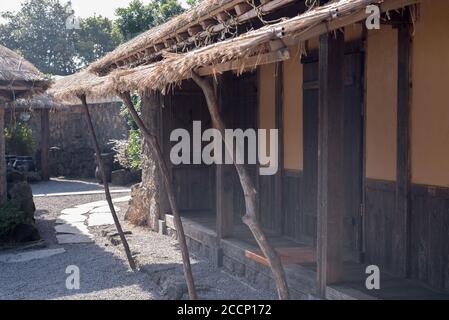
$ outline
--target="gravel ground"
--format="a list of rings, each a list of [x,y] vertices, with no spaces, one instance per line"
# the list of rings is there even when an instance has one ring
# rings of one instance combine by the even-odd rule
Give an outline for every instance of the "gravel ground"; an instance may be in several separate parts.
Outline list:
[[[65,248],[66,252],[49,258],[22,263],[8,264],[0,263],[0,299],[35,299],[44,300],[48,299],[137,300],[187,298],[182,270],[182,260],[177,241],[142,228],[135,227],[123,221],[124,229],[133,233],[127,236],[130,247],[141,269],[140,273],[130,271],[121,244],[104,235],[115,233],[115,228],[111,226],[91,228],[91,232],[95,238],[95,243],[59,246],[56,242],[54,231],[55,221],[62,210],[73,206],[105,199],[103,195],[72,196],[35,198],[37,224],[41,234],[48,244],[49,248]],[[226,273],[214,268],[206,261],[193,257],[192,261],[194,276],[200,299],[240,299],[274,299],[275,296],[250,287]],[[65,272],[69,265],[77,265],[80,269],[80,290],[66,290],[65,282],[68,276]],[[127,203],[119,203],[121,210],[119,214],[122,219],[127,207]],[[113,198],[122,197],[127,194],[114,194]]]

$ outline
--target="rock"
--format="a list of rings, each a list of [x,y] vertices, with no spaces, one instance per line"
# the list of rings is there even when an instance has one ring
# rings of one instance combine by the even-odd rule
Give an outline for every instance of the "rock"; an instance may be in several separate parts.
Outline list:
[[[124,186],[128,185],[132,180],[131,172],[128,171],[124,169],[120,170],[117,170],[112,172],[111,176],[111,180],[113,185]]]
[[[28,262],[34,260],[48,258],[65,252],[65,248],[57,248],[59,249],[54,249],[36,250],[18,253],[10,254],[0,255],[0,262],[5,263],[19,263]]]
[[[37,229],[34,225],[28,224],[20,224],[16,226],[12,232],[11,236],[13,241],[20,243],[36,241],[40,239],[40,237],[39,233]]]
[[[7,180],[8,184],[13,184],[19,182],[23,182],[27,180],[27,179],[24,173],[16,170],[14,169],[8,168],[7,171]]]
[[[107,225],[113,225],[114,223],[114,221],[111,213],[109,212],[107,213],[95,213],[90,215],[88,219],[88,226],[91,227]]]
[[[26,181],[20,181],[22,182],[17,182],[10,184],[10,188],[9,188],[8,192],[11,203],[16,207],[25,213],[30,219],[34,219],[34,215],[36,208],[33,200],[33,196],[31,187]]]
[[[129,221],[133,224],[137,226],[149,226],[152,231],[159,232],[159,204],[157,200],[157,194],[152,192],[151,193],[152,188],[148,188],[143,186],[143,184],[136,184],[131,189],[131,199],[129,202],[129,206],[125,216],[125,219]]]
[[[57,240],[59,244],[76,244],[91,243],[95,241],[89,236],[85,235],[75,235],[67,234],[64,234],[60,235],[56,235]]]
[[[66,234],[85,235],[90,235],[87,226],[82,223],[74,223],[70,224],[64,224],[55,226],[55,229],[58,234]]]

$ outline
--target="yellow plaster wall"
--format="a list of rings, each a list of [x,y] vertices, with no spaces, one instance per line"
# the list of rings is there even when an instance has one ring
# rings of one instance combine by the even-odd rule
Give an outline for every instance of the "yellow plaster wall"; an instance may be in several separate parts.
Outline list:
[[[413,81],[412,100],[411,148],[412,156],[412,179],[413,183],[449,187],[449,101],[448,97],[449,89],[449,38],[447,34],[449,27],[449,1],[445,0],[421,1],[420,10],[420,18],[415,27],[415,33],[413,43],[413,60],[412,77]]]
[[[367,80],[366,113],[366,174],[368,178],[394,181],[396,180],[397,138],[397,56],[398,49],[397,42],[397,31],[388,26],[382,26],[381,30],[372,30],[368,31],[366,65]]]

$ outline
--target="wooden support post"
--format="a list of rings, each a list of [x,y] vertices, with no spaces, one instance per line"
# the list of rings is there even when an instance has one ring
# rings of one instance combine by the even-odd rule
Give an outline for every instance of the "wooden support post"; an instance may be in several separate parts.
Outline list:
[[[290,296],[286,279],[285,272],[280,259],[277,253],[266,236],[257,217],[258,213],[258,195],[256,187],[245,165],[235,164],[235,167],[239,176],[242,188],[244,193],[246,212],[242,220],[248,226],[260,248],[267,259],[271,268],[277,288],[279,298],[285,300],[290,299]],[[192,78],[203,91],[206,99],[210,115],[215,129],[219,130],[223,138],[226,149],[232,154],[235,152],[227,142],[226,144],[225,133],[225,125],[219,110],[217,95],[209,81],[199,76],[196,72],[192,71]],[[236,148],[237,158],[240,156]]]
[[[222,164],[220,165],[216,165],[216,193],[217,235],[219,240],[232,236],[234,221],[233,190],[233,182],[234,170],[233,166]],[[227,74],[219,75],[219,85],[217,89],[219,100],[219,104],[220,112],[223,113],[226,107],[226,98],[229,94],[228,89],[230,80],[227,76]]]
[[[274,195],[275,223],[275,230],[278,234],[282,234],[284,222],[284,211],[282,198],[283,190],[282,192],[283,178],[283,151],[284,153],[283,144],[283,62],[276,63],[275,86],[275,126],[279,133],[278,148],[278,171],[274,177]]]
[[[41,112],[41,166],[42,180],[46,181],[50,180],[49,165],[49,148],[50,150],[49,142],[50,138],[49,115],[49,109],[42,109]]]
[[[150,132],[141,119],[136,110],[133,103],[129,92],[122,93],[118,92],[118,96],[122,99],[125,105],[130,112],[133,119],[141,131],[145,142],[149,144],[150,150],[152,150],[154,157],[157,161],[162,178],[164,182],[165,188],[170,204],[174,218],[174,220],[182,255],[184,271],[185,276],[190,297],[191,300],[196,300],[198,299],[194,284],[193,276],[190,261],[189,253],[185,235],[179,210],[176,202],[175,195],[171,182],[168,168],[163,156],[161,148],[157,137]]]
[[[322,298],[326,297],[326,285],[341,281],[343,272],[343,227],[345,203],[344,198],[344,183],[343,152],[344,128],[343,124],[344,108],[344,34],[339,31],[335,33],[328,33],[320,36],[319,59],[319,86],[318,155],[318,210],[317,245],[318,293]]]
[[[5,105],[4,103],[0,101],[0,205],[4,203],[7,199],[7,189],[6,174],[7,166],[6,168],[5,149],[4,124],[5,109]]]
[[[410,134],[410,95],[411,79],[410,70],[411,36],[409,24],[401,24],[398,29],[398,84],[397,129],[397,171],[396,212],[392,222],[398,227],[398,232],[393,235],[393,249],[397,254],[398,257],[402,257],[395,268],[401,274],[410,276],[410,258],[411,254],[410,233],[410,195],[411,175]]]
[[[110,192],[109,187],[108,181],[103,160],[101,156],[101,151],[96,135],[87,103],[86,97],[87,96],[83,95],[78,97],[80,98],[82,104],[84,113],[85,114],[88,126],[92,139],[97,160],[102,176],[104,187],[106,199],[108,203],[117,231],[118,232],[123,246],[130,266],[132,270],[136,270],[135,262],[133,258],[127,241],[121,226],[120,222],[116,213],[115,209]]]

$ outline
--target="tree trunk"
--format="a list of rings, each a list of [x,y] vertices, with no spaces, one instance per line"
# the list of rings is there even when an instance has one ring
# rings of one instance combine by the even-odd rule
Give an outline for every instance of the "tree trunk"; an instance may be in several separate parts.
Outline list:
[[[4,125],[4,121],[5,107],[4,103],[0,101],[0,205],[7,201],[7,191],[6,172],[7,170],[5,156],[5,146]]]
[[[108,204],[112,214],[115,225],[120,237],[122,243],[130,266],[132,270],[136,270],[136,266],[130,250],[128,243],[124,234],[119,220],[114,207],[111,196],[107,177],[102,157],[101,156],[101,152],[95,132],[86,99],[85,95],[79,97],[82,103],[83,108],[86,118],[88,126],[93,142],[97,160],[100,171],[102,175],[105,193]]]
[[[240,179],[244,194],[246,210],[246,214],[243,218],[243,222],[247,225],[253,234],[260,248],[268,260],[271,269],[273,273],[275,282],[277,287],[278,295],[281,300],[288,300],[290,297],[284,270],[280,258],[266,237],[257,218],[257,211],[258,195],[254,184],[245,166],[234,163]],[[219,112],[218,100],[212,86],[208,80],[202,78],[193,71],[193,79],[203,91],[205,96],[214,127],[221,132],[226,148],[231,155],[235,152],[226,144],[225,135],[225,126],[223,121]],[[239,152],[237,148],[237,153]]]
[[[197,296],[194,284],[189,255],[186,240],[180,215],[176,202],[174,192],[170,180],[170,176],[168,168],[164,160],[158,139],[155,135],[152,135],[145,125],[135,109],[129,92],[119,93],[118,94],[130,112],[134,120],[143,134],[145,142],[149,144],[149,147],[158,163],[161,174],[161,178],[163,179],[168,198],[174,218],[175,225],[178,235],[178,239],[180,244],[183,261],[184,272],[191,301],[192,300],[197,300]]]

